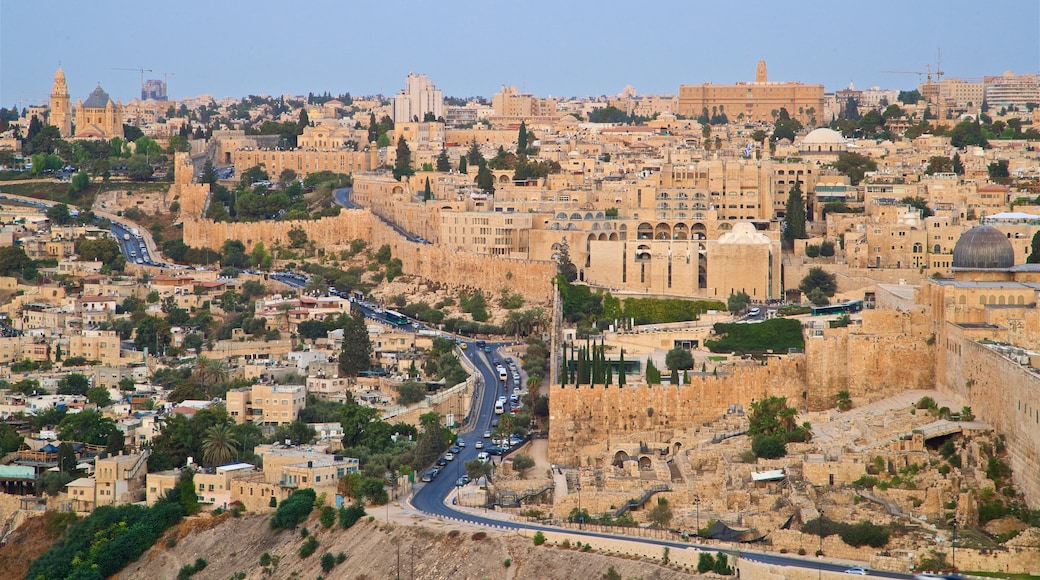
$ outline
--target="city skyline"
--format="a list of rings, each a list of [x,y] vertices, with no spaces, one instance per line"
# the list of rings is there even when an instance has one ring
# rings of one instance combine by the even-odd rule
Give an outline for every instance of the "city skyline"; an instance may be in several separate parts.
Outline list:
[[[138,67],[151,70],[144,79],[169,77],[169,94],[173,100],[203,94],[220,98],[317,92],[396,95],[409,72],[426,74],[447,97],[490,96],[505,84],[542,96],[612,96],[630,84],[641,94],[677,93],[679,84],[751,82],[758,59],[768,62],[771,80],[823,84],[828,92],[849,86],[912,89],[920,82],[917,75],[880,72],[935,70],[939,49],[946,78],[991,76],[1010,70],[1020,74],[1040,72],[1040,5],[1009,1],[991,4],[988,11],[1001,22],[1001,34],[981,38],[971,14],[978,8],[965,2],[914,4],[883,2],[874,9],[880,31],[857,35],[848,24],[863,22],[863,13],[818,2],[800,4],[797,12],[776,13],[774,5],[758,0],[743,3],[740,15],[721,5],[685,5],[650,8],[643,19],[634,21],[631,6],[614,3],[559,5],[538,0],[511,7],[464,1],[443,12],[430,11],[426,5],[406,2],[392,12],[374,5],[310,4],[307,10],[287,10],[283,4],[253,3],[247,13],[234,6],[189,2],[175,14],[167,6],[108,2],[108,10],[73,3],[62,7],[59,16],[48,18],[44,35],[32,23],[38,21],[38,7],[25,1],[5,2],[0,10],[0,106],[45,103],[59,62],[67,74],[72,100],[84,99],[99,82],[115,99],[126,102],[141,95]],[[387,16],[415,13],[397,23]]]

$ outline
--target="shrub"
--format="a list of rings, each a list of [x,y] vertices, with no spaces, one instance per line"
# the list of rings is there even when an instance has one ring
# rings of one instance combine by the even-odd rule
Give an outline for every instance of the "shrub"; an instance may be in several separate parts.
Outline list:
[[[889,540],[889,531],[883,527],[866,521],[862,521],[858,523],[844,526],[839,535],[844,542],[849,545],[855,547],[860,547],[866,545],[875,548],[879,548],[887,544]]]
[[[297,491],[281,502],[270,521],[271,529],[294,529],[300,523],[306,520],[313,508],[316,495],[314,489],[306,488]]]
[[[805,255],[810,258],[815,258],[821,255],[821,250],[820,246],[816,245],[807,245],[805,248]]]
[[[820,256],[827,257],[831,257],[835,255],[835,246],[833,242],[829,241],[825,241],[821,243],[819,250]]]
[[[533,537],[533,542],[535,546],[540,546],[544,544],[546,540],[544,535],[541,531],[537,531]]]
[[[268,567],[271,563],[271,556],[268,552],[264,552],[261,556],[259,560],[259,564],[263,567]]]
[[[318,547],[319,543],[315,536],[309,536],[300,547],[297,554],[302,558],[308,557],[314,553]]]
[[[756,457],[761,458],[770,459],[782,457],[786,455],[786,442],[780,436],[774,435],[760,435],[755,437],[752,443],[752,450]]]
[[[336,556],[336,563],[339,564],[343,563],[347,558],[347,555],[343,552],[339,552]]]
[[[323,571],[327,573],[331,571],[335,567],[336,563],[336,559],[331,552],[326,552],[321,558],[320,564]]]
[[[360,502],[356,502],[348,506],[341,506],[339,510],[339,524],[342,529],[348,529],[354,525],[360,518],[366,515],[363,504]]]
[[[319,520],[322,526],[326,529],[332,527],[336,520],[336,512],[334,508],[330,506],[324,506],[321,510]]]
[[[708,552],[702,552],[699,556],[697,567],[697,571],[702,574],[713,570],[715,565],[715,560],[712,554]]]
[[[509,568],[511,565],[511,560],[512,559],[508,558],[503,561],[503,565],[505,568]]]

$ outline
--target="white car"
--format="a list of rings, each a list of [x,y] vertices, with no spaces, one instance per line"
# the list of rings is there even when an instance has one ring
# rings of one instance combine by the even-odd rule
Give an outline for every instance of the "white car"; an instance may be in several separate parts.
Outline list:
[[[448,461],[453,461],[454,457],[454,454],[450,452],[449,452],[445,454],[444,458]]]
[[[474,447],[477,449],[483,449],[484,447],[483,441],[479,440],[476,443],[475,441]]]
[[[867,576],[867,569],[860,567],[854,567],[844,571],[845,574],[856,575]]]
[[[489,459],[489,454],[486,452],[481,451],[477,456],[477,459],[483,462],[487,462]]]

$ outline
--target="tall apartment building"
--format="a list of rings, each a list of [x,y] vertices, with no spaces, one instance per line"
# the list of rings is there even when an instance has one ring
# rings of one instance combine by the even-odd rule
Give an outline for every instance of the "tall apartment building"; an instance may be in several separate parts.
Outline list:
[[[295,420],[305,405],[306,390],[304,385],[283,385],[257,384],[250,387],[245,387],[229,391],[226,396],[226,406],[231,417],[239,424],[247,422],[276,426],[289,423]]]
[[[145,81],[144,81],[141,87],[141,99],[144,100],[167,101],[167,83],[161,80],[155,79],[150,79]]]
[[[791,117],[809,125],[813,118],[819,119],[824,109],[824,85],[807,85],[800,82],[769,82],[765,61],[759,61],[754,83],[739,82],[733,85],[716,85],[709,83],[679,86],[678,114],[691,118],[699,116],[707,109],[709,116],[716,112],[725,114],[732,121],[774,121],[776,112],[784,107]]]
[[[392,118],[394,122],[423,121],[427,113],[432,113],[435,118],[442,118],[444,114],[444,105],[443,92],[437,89],[433,83],[427,79],[426,75],[410,73],[406,80],[406,87],[392,98]]]
[[[542,117],[549,117],[557,114],[556,100],[551,98],[543,99],[536,97],[529,93],[520,93],[516,86],[502,86],[501,91],[492,96],[492,106],[495,117],[515,117],[519,118]]]
[[[985,97],[988,105],[992,107],[1002,107],[1015,106],[1024,110],[1027,103],[1040,103],[1040,76],[1032,74],[1016,75],[1011,71],[1007,71],[1001,76],[985,76]]]

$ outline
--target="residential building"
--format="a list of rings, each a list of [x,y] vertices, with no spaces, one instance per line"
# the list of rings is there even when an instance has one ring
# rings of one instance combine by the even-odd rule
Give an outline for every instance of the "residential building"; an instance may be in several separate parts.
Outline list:
[[[432,81],[428,80],[425,74],[408,73],[405,88],[393,97],[392,118],[394,122],[424,121],[429,113],[436,119],[442,119],[444,115],[444,105],[443,92],[435,87]]]
[[[237,423],[252,422],[263,425],[271,425],[275,426],[289,423],[297,419],[306,402],[306,389],[304,385],[283,385],[257,384],[250,387],[244,387],[229,391],[226,396],[226,403],[229,414]]]
[[[797,82],[769,82],[765,61],[759,61],[754,82],[729,85],[716,85],[709,83],[698,85],[680,85],[677,114],[692,118],[700,116],[706,111],[709,117],[716,113],[726,115],[731,122],[740,120],[746,122],[771,122],[775,120],[779,110],[784,107],[791,117],[807,125],[815,125],[824,111],[824,86],[815,84],[808,85]]]

